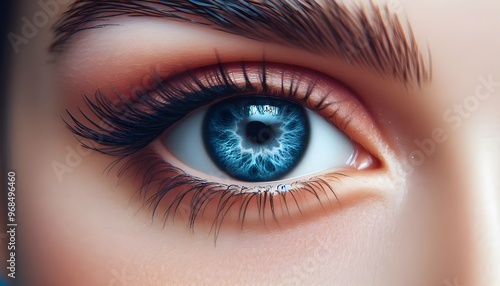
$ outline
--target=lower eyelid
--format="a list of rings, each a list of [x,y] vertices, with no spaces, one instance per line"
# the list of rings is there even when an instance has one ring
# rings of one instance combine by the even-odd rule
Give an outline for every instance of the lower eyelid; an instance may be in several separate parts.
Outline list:
[[[242,189],[238,186],[203,180],[187,174],[182,170],[167,163],[156,152],[153,148],[148,148],[125,161],[120,171],[120,176],[140,178],[137,196],[141,197],[143,206],[152,212],[152,218],[167,223],[183,224],[210,232],[216,237],[221,230],[234,230],[243,227],[247,229],[255,229],[291,226],[298,222],[327,214],[355,205],[358,201],[375,200],[384,200],[385,196],[381,191],[388,182],[388,177],[380,170],[327,172],[308,179],[281,185],[287,185],[291,188],[287,191],[276,185]],[[232,189],[232,194],[226,191]]]

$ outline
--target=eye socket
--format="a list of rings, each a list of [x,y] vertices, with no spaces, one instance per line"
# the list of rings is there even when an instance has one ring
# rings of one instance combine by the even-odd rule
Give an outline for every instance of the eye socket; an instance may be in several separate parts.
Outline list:
[[[205,174],[214,175],[226,174],[233,179],[250,182],[266,182],[278,180],[294,179],[338,167],[347,167],[355,152],[354,143],[339,130],[316,113],[288,100],[259,95],[248,95],[229,99],[216,103],[209,108],[205,108],[190,115],[165,134],[162,140],[169,151],[184,164]]]
[[[263,62],[244,62],[223,64],[191,70],[165,80],[158,80],[156,85],[146,91],[137,93],[133,103],[116,93],[121,104],[116,104],[98,90],[94,101],[85,97],[90,113],[80,112],[85,121],[79,120],[69,112],[70,120],[66,122],[70,130],[81,138],[91,140],[88,144],[82,141],[85,146],[101,153],[127,160],[119,172],[120,176],[130,175],[143,181],[139,190],[155,213],[157,208],[163,207],[165,217],[175,217],[182,209],[188,214],[187,221],[190,227],[209,218],[210,230],[215,228],[215,238],[223,222],[236,222],[249,224],[269,220],[263,213],[271,212],[273,222],[284,221],[305,213],[304,208],[311,210],[339,200],[336,187],[347,196],[355,197],[356,191],[349,191],[349,185],[359,186],[358,170],[378,167],[379,161],[372,154],[383,154],[383,140],[368,112],[347,87],[331,78],[310,70],[294,66]],[[223,152],[206,151],[204,142],[209,140],[210,132],[206,132],[204,140],[202,126],[208,128],[222,110],[241,110],[253,108],[265,110],[272,106],[279,106],[283,111],[284,105],[289,106],[288,114],[299,114],[297,122],[308,121],[311,139],[304,150],[296,152],[297,157],[289,157],[290,165],[281,172],[265,178],[263,174],[256,180],[247,174],[230,173],[236,179],[220,180],[225,176],[213,175],[213,170],[218,170],[222,163],[214,163],[209,156],[224,158]],[[262,126],[259,121],[250,125],[246,124],[240,133],[246,136]],[[375,182],[380,172],[367,172],[367,176]],[[365,185],[362,190],[369,192],[372,186]],[[282,180],[263,184],[263,180]],[[254,142],[271,140],[271,136]],[[308,178],[294,179],[306,175],[312,175]],[[200,160],[203,154],[207,160]]]

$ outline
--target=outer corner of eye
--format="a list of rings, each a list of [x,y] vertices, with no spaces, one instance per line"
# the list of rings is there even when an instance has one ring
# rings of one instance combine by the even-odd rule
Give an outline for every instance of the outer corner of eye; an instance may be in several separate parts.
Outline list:
[[[165,151],[183,164],[186,168],[211,177],[230,178],[235,181],[256,183],[295,179],[310,176],[330,170],[362,170],[377,167],[380,161],[317,113],[289,100],[260,95],[248,95],[223,100],[193,113],[168,130],[160,140]]]

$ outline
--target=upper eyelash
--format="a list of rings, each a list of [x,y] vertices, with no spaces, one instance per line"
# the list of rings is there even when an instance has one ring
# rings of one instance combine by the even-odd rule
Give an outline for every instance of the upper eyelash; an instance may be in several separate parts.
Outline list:
[[[276,91],[268,88],[266,77],[266,62],[262,60],[258,87],[253,84],[246,73],[245,63],[241,63],[242,72],[245,77],[245,86],[241,87],[235,84],[229,75],[221,61],[210,74],[204,76],[209,85],[205,84],[195,75],[189,72],[187,78],[173,84],[168,81],[163,81],[156,77],[157,87],[153,90],[158,97],[149,95],[150,91],[139,93],[135,96],[135,102],[131,102],[115,91],[121,105],[115,105],[108,97],[98,90],[95,95],[95,103],[85,95],[84,101],[93,116],[99,118],[102,122],[96,122],[79,108],[79,112],[87,122],[87,125],[81,121],[67,109],[70,120],[63,119],[68,129],[78,137],[87,139],[98,144],[99,146],[80,141],[84,147],[112,156],[125,157],[134,153],[144,148],[167,129],[191,112],[216,100],[235,95],[259,91],[264,94],[272,95],[278,93],[281,97],[292,98],[297,101],[306,102],[317,82],[311,82],[302,98],[297,99],[299,78],[293,78],[287,88],[282,81],[281,90]]]

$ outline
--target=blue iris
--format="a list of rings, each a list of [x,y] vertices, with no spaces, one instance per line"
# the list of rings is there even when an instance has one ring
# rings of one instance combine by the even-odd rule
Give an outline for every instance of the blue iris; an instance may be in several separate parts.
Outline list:
[[[281,178],[293,169],[300,160],[308,145],[310,132],[308,117],[304,108],[298,104],[282,99],[260,96],[252,96],[227,99],[212,106],[205,116],[203,128],[203,138],[206,149],[217,166],[235,179],[253,182],[271,181]]]

